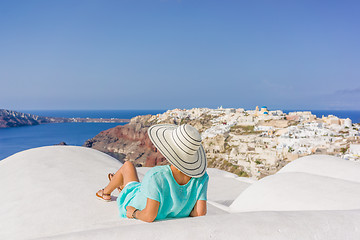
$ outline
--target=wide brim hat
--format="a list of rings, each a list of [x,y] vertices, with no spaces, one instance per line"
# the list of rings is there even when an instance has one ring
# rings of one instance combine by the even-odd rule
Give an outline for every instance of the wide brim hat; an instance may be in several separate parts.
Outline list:
[[[167,124],[152,125],[148,130],[148,134],[150,139],[155,146],[170,163],[184,174],[191,177],[198,178],[204,175],[206,171],[207,163],[205,152],[201,142],[201,136],[195,128],[187,124],[178,126],[179,125]]]

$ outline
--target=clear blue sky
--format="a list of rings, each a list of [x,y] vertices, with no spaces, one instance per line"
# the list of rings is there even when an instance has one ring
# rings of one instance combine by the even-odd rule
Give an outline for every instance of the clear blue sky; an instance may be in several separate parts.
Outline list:
[[[360,110],[360,1],[302,0],[265,0],[231,1],[223,0],[143,1],[41,0],[0,1],[0,108],[12,109],[162,109],[202,107],[243,107],[247,109],[265,105],[270,109],[347,109]]]

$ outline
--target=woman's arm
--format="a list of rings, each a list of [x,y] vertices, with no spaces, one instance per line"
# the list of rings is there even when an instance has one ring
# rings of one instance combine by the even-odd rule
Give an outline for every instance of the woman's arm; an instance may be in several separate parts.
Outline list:
[[[207,211],[207,202],[204,200],[198,200],[195,205],[193,209],[190,214],[190,217],[195,217],[202,216],[206,215]]]
[[[141,210],[136,211],[135,216],[135,218],[146,222],[153,222],[155,219],[157,215],[160,204],[158,201],[148,198],[147,199],[147,203],[145,208],[144,209],[140,211]],[[133,218],[133,214],[136,209],[135,208],[131,206],[128,206],[126,207],[127,211],[127,217],[129,218]]]

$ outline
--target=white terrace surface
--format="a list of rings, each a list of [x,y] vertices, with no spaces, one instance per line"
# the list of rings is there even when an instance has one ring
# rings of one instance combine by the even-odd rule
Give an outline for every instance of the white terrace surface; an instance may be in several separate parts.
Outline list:
[[[208,192],[208,215],[204,217],[166,220],[153,223],[144,223],[138,220],[119,218],[115,200],[109,203],[97,200],[95,192],[107,184],[107,172],[115,172],[122,164],[109,156],[95,150],[81,147],[63,146],[53,146],[33,149],[18,153],[0,162],[0,239],[171,239],[327,239],[360,239],[360,231],[358,225],[360,218],[360,173],[360,165],[340,159],[327,156],[312,156],[299,159],[290,164],[278,173],[254,183],[249,179],[239,178],[232,174],[215,169],[208,169],[210,180]],[[149,168],[139,168],[139,176],[141,179]]]

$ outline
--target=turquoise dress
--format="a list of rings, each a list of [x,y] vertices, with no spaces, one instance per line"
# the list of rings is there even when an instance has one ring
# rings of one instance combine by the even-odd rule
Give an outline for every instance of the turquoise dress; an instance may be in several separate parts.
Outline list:
[[[173,218],[188,217],[194,206],[197,200],[207,200],[207,189],[209,177],[206,172],[201,178],[191,178],[187,184],[183,185],[179,185],[175,180],[169,165],[161,166],[154,167],[147,172],[142,182],[132,182],[126,185],[126,186],[121,192],[117,199],[117,203],[119,208],[120,216],[126,218],[126,206],[132,206],[140,210],[144,209],[148,198],[158,201],[160,204],[156,220],[159,220],[167,218]]]

